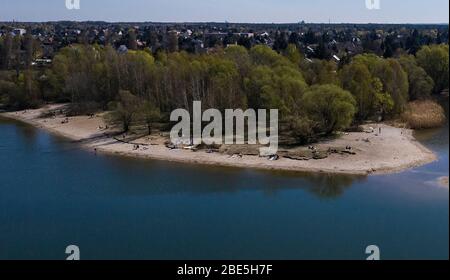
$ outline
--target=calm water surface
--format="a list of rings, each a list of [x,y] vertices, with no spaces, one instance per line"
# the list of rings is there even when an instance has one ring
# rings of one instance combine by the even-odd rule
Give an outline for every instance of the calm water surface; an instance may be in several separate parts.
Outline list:
[[[440,176],[448,176],[449,158],[448,125],[441,129],[419,132],[416,137],[439,155],[439,161],[416,169],[393,175],[364,177],[297,174],[185,165],[153,161],[135,160],[109,156],[96,156],[79,148],[75,143],[50,135],[44,131],[9,120],[0,119],[0,259],[65,259],[65,247],[72,244],[80,246],[82,259],[366,259],[365,248],[373,244],[379,245],[383,259],[449,259],[449,190],[434,183]]]

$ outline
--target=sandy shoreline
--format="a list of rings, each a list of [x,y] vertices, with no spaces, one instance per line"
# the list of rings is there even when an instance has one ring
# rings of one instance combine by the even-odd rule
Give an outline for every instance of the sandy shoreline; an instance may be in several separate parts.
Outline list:
[[[100,116],[90,117],[86,116],[70,117],[68,123],[63,123],[66,118],[62,115],[54,118],[41,118],[42,113],[51,110],[60,109],[62,105],[50,105],[41,109],[4,113],[0,113],[1,116],[21,121],[46,130],[50,132],[82,143],[85,148],[93,152],[113,154],[136,157],[177,162],[248,168],[309,172],[337,173],[361,175],[395,173],[432,162],[437,159],[435,154],[414,139],[412,130],[402,129],[382,124],[375,127],[382,127],[382,133],[378,135],[378,130],[372,133],[359,132],[346,134],[337,139],[322,142],[314,146],[322,149],[351,146],[356,153],[355,155],[332,154],[328,158],[315,160],[295,160],[284,158],[274,161],[254,156],[234,157],[220,153],[209,154],[203,151],[194,152],[187,150],[171,150],[167,148],[159,141],[150,140],[153,144],[134,150],[133,144],[123,143],[105,135],[108,131],[98,129],[105,126],[104,121]]]

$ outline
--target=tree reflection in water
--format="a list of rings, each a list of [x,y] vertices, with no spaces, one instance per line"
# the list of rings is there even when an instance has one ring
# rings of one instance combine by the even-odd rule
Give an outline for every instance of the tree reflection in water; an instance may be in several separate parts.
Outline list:
[[[345,191],[353,186],[355,183],[360,182],[367,180],[367,176],[342,175],[322,174],[314,174],[308,176],[308,180],[312,183],[307,189],[307,190],[320,198],[331,199],[337,198],[344,194]]]
[[[105,156],[105,163],[114,170],[116,176],[122,174],[129,179],[126,185],[116,185],[114,189],[122,195],[161,195],[177,193],[210,194],[226,193],[230,194],[248,191],[260,191],[269,196],[274,196],[283,191],[303,189],[321,198],[330,199],[337,198],[356,183],[366,180],[367,176],[346,175],[340,174],[308,173],[231,168],[179,163],[170,163],[162,161],[157,161],[110,156]]]
[[[178,193],[207,194],[217,194],[221,193],[230,194],[249,191],[259,191],[269,196],[275,196],[282,191],[295,190],[305,190],[320,198],[333,199],[343,196],[344,192],[358,182],[365,180],[368,177],[350,175],[280,171],[272,171],[223,167],[176,163],[123,157],[119,156],[101,155],[97,156],[85,151],[75,143],[60,137],[55,137],[44,132],[40,133],[34,127],[11,120],[2,119],[3,124],[14,124],[17,128],[16,132],[23,135],[17,138],[27,142],[23,146],[30,150],[37,149],[41,151],[51,150],[61,158],[68,157],[64,162],[73,162],[75,166],[80,162],[91,162],[93,167],[92,172],[77,174],[80,180],[89,181],[96,181],[99,177],[108,178],[109,184],[100,184],[94,189],[89,188],[84,191],[88,193],[96,192],[101,195],[121,195],[130,196],[163,195]],[[83,188],[79,187],[76,192],[83,192]]]

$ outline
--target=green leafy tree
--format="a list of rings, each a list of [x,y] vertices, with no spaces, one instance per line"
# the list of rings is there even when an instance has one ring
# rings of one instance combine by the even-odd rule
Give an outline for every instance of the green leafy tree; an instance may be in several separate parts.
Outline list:
[[[290,61],[295,65],[300,65],[301,62],[303,58],[302,55],[298,49],[296,45],[290,43],[284,51],[284,54],[287,58]]]
[[[280,66],[273,69],[274,74],[273,77],[273,85],[275,92],[274,94],[280,99],[275,100],[279,103],[272,104],[271,108],[278,108],[280,112],[282,120],[283,120],[297,114],[298,111],[302,109],[301,100],[308,87],[303,77],[302,73],[293,67],[284,66]],[[277,105],[278,107],[272,107]]]
[[[309,143],[313,140],[315,132],[314,131],[314,122],[304,115],[301,115],[297,116],[293,116],[288,120],[289,126],[292,136],[296,139],[299,144],[305,144]]]
[[[292,63],[285,57],[279,54],[275,51],[268,47],[264,45],[257,45],[250,49],[250,56],[253,64],[260,65],[268,66],[272,67],[282,65],[288,65]]]
[[[248,77],[245,80],[245,88],[248,97],[249,107],[254,108],[279,108],[280,102],[279,97],[275,95],[275,90],[273,81],[274,73],[270,67],[266,66],[257,66],[250,72]]]
[[[414,56],[410,55],[406,56],[406,55],[399,58],[399,61],[408,76],[409,86],[409,96],[411,100],[424,99],[429,98],[432,93],[434,87],[434,83],[433,79],[429,76],[423,68],[419,66]]]
[[[385,92],[383,92],[383,85],[381,81],[377,78],[375,78],[372,83],[372,85],[373,91],[375,95],[374,102],[374,108],[381,118],[381,120],[384,120],[385,116],[390,113],[391,113],[394,108],[395,104],[394,101],[389,93]]]
[[[273,68],[265,66],[258,66],[253,69],[245,80],[245,90],[248,96],[249,107],[254,108],[275,108],[280,110],[281,116],[283,118],[287,118],[301,108],[301,99],[307,88],[307,85],[301,73],[296,68],[291,66],[280,66]]]
[[[402,113],[404,110],[406,105],[409,100],[409,88],[408,77],[406,73],[403,69],[398,61],[394,59],[387,59],[383,60],[376,72],[376,76],[380,79],[383,84],[383,91],[389,94],[393,98],[394,103],[393,113]]]
[[[224,55],[225,59],[231,60],[234,64],[235,63],[241,75],[246,76],[248,73],[251,67],[251,63],[250,56],[246,48],[241,46],[230,46],[225,49]]]
[[[327,134],[330,134],[338,130],[344,129],[350,126],[353,120],[353,118],[356,112],[355,100],[351,94],[351,93],[335,85],[318,85],[310,88],[303,96],[302,102],[308,115],[316,124],[316,131]]]
[[[417,52],[417,60],[420,67],[422,67],[433,80],[435,84],[434,91],[435,93],[439,93],[444,90],[449,88],[449,45],[434,45],[432,46],[425,46]]]
[[[350,90],[356,97],[359,109],[358,118],[362,120],[371,115],[374,111],[376,103],[376,95],[381,92],[390,95],[394,103],[394,107],[390,113],[400,113],[404,110],[405,106],[409,99],[409,87],[408,76],[398,61],[394,59],[383,59],[373,54],[355,55],[349,67],[344,67],[341,72],[341,78],[344,88]],[[375,78],[382,82],[382,90],[377,92],[373,86]],[[368,74],[366,70],[370,71]]]
[[[375,97],[379,92],[381,90],[378,86],[374,88],[375,79],[370,72],[368,68],[365,64],[358,61],[355,61],[350,64],[345,66],[340,72],[343,88],[351,92],[355,98],[357,106],[357,120],[363,120],[367,118],[371,115],[375,113]]]
[[[339,78],[337,72],[337,64],[331,61],[314,59],[312,62],[305,62],[301,64],[302,72],[304,73],[306,81],[309,85],[326,84],[334,84],[339,85]]]
[[[7,108],[19,110],[24,109],[28,107],[28,100],[26,95],[24,91],[20,90],[17,84],[11,81],[0,80],[0,105]]]

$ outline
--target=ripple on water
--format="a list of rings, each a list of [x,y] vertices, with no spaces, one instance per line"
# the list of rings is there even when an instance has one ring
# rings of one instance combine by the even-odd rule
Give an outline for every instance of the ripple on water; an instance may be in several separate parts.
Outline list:
[[[438,178],[437,182],[439,186],[449,188],[449,178],[448,176],[444,176],[439,178]]]

